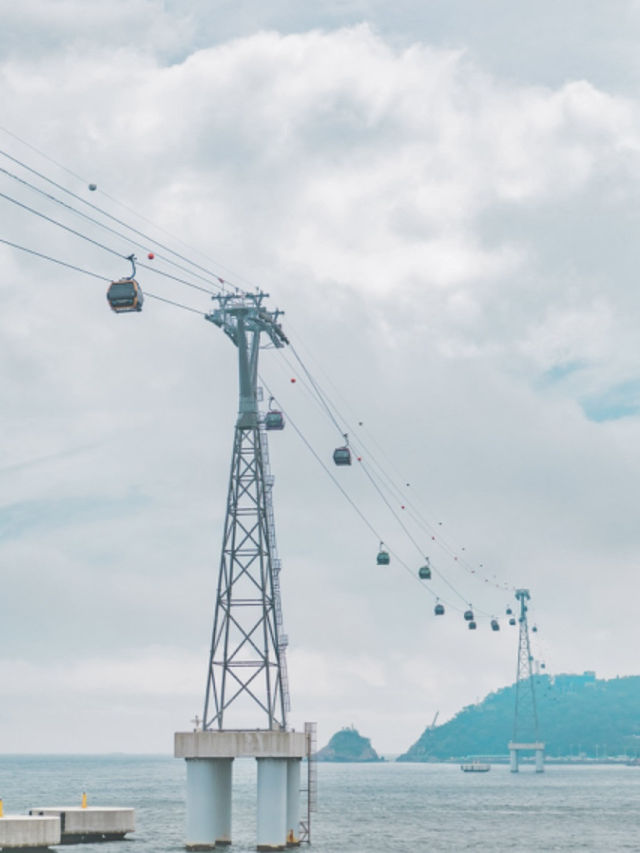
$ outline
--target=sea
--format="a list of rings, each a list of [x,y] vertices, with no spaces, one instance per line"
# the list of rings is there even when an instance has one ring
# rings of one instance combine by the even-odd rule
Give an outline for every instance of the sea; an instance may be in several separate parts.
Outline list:
[[[528,764],[512,775],[507,764],[494,764],[488,773],[462,773],[458,765],[383,762],[372,764],[318,764],[318,805],[312,817],[310,850],[319,853],[423,853],[446,851],[640,851],[640,766],[608,765],[549,765],[543,774],[536,774]],[[86,845],[76,848],[79,853],[154,853],[184,850],[185,798],[185,762],[166,756],[10,756],[0,756],[0,791],[5,814],[26,812],[30,807],[80,805],[83,791],[87,793],[88,805],[134,807],[137,828],[129,840]],[[256,827],[256,770],[254,760],[240,759],[234,762],[232,851],[255,851]]]

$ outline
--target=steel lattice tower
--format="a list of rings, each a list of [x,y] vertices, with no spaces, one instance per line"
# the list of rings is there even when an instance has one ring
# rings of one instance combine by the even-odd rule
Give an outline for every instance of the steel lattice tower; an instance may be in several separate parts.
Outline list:
[[[511,771],[518,772],[518,752],[525,750],[533,750],[536,754],[536,770],[542,773],[543,761],[544,743],[540,741],[532,663],[534,658],[531,653],[527,614],[527,602],[531,597],[528,589],[516,589],[515,596],[520,605],[518,655],[515,688],[515,701],[513,735],[512,741],[509,745],[511,756]]]
[[[513,733],[513,741],[538,741],[539,737],[537,711],[536,706],[531,652],[528,626],[526,601],[530,598],[529,590],[519,588],[516,592],[516,598],[520,604],[518,656],[515,690],[516,694]]]
[[[285,730],[289,703],[285,655],[286,637],[283,633],[279,580],[280,563],[277,558],[271,492],[273,479],[269,472],[267,439],[258,411],[258,361],[262,334],[274,347],[283,347],[288,341],[277,321],[280,311],[268,311],[263,307],[264,293],[244,294],[214,296],[220,306],[206,318],[224,331],[237,347],[239,359],[239,411],[236,423],[214,618],[203,719],[203,730],[223,729],[227,711],[234,701],[237,706],[257,708],[266,716],[266,728]]]

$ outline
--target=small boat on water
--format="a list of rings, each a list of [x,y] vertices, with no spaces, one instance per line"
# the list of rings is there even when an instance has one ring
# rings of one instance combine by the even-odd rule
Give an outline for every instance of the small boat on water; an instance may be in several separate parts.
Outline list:
[[[478,762],[470,762],[472,763],[464,764],[460,765],[460,769],[464,772],[478,772],[482,773],[490,771],[492,765]]]

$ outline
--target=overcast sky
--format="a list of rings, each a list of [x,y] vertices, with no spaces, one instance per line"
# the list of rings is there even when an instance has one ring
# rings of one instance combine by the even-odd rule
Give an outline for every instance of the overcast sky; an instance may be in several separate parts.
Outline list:
[[[387,569],[375,566],[378,539],[290,427],[270,439],[292,702],[291,725],[317,720],[321,745],[341,726],[353,724],[386,754],[408,749],[439,710],[442,721],[515,677],[517,634],[503,619],[516,585],[531,589],[536,658],[552,673],[595,669],[600,677],[638,673],[637,578],[640,560],[640,344],[640,102],[640,2],[468,0],[334,0],[320,5],[280,2],[0,0],[1,192],[127,255],[154,250],[161,270],[162,242],[241,287],[267,289],[298,354],[340,409],[371,472],[381,464],[406,495],[386,494],[419,543],[414,545],[360,468],[333,469],[330,455],[341,437],[313,400],[291,352],[263,351],[260,372],[300,430],[395,556]],[[236,405],[236,352],[224,334],[195,314],[147,298],[142,314],[117,317],[107,308],[104,283],[0,243],[0,474],[0,752],[171,752],[173,734],[201,714]],[[1,238],[113,279],[128,274],[128,263],[2,198]],[[45,186],[23,163],[153,238],[136,245],[74,216],[8,174]],[[209,296],[140,268],[142,288],[206,313]],[[448,604],[445,618],[435,619],[432,596],[412,578],[427,553],[440,575],[430,586]],[[467,630],[459,610],[467,603],[503,622],[496,635],[481,614],[476,633]]]

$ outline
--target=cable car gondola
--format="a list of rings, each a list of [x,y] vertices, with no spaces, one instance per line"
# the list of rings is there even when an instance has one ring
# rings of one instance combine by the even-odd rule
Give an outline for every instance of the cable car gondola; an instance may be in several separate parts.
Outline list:
[[[431,570],[429,560],[429,558],[426,558],[426,562],[419,570],[418,575],[420,579],[431,579]]]
[[[536,633],[538,630],[536,625],[532,626],[532,632]]]
[[[270,407],[265,416],[265,421],[264,421],[266,430],[283,430],[285,425],[283,413],[281,411],[271,408],[274,398],[272,397],[269,404]]]
[[[377,565],[389,565],[390,561],[390,557],[389,552],[383,549],[384,542],[380,542],[380,546],[379,551],[376,558]]]
[[[444,605],[438,602],[435,606],[434,608],[434,612],[436,616],[439,616],[444,615],[445,611]]]
[[[284,418],[282,412],[274,410],[271,410],[266,413],[265,420],[265,426],[266,430],[280,430],[284,429]]]
[[[144,298],[140,285],[135,279],[135,255],[130,255],[127,259],[131,261],[132,267],[132,273],[130,277],[125,277],[119,280],[111,282],[107,292],[107,299],[112,310],[116,313],[123,313],[137,311],[141,311]]]
[[[469,609],[464,612],[464,619],[468,622],[472,622],[474,618],[473,610]]]
[[[334,450],[333,456],[333,460],[336,465],[339,466],[351,465],[351,454],[348,445],[348,434],[344,434],[345,441],[345,445]]]
[[[499,631],[500,627],[499,623],[497,619],[492,619],[490,625],[491,623],[491,629],[494,631]]]
[[[506,611],[506,615],[507,615],[511,616],[513,611],[511,607],[507,607]]]
[[[477,626],[476,622],[472,620],[468,622],[468,626],[469,630],[476,630]]]
[[[516,625],[516,619],[513,617],[512,616],[509,620],[509,625],[514,626]]]

